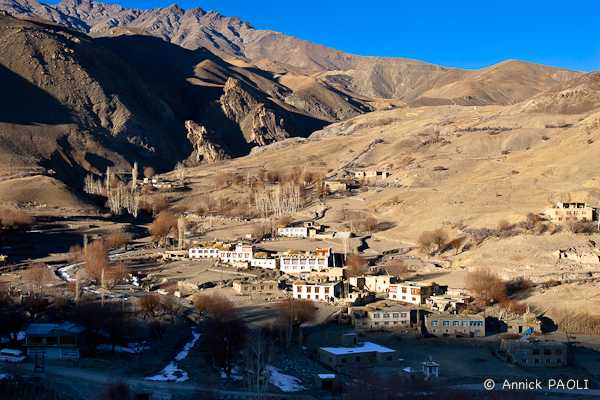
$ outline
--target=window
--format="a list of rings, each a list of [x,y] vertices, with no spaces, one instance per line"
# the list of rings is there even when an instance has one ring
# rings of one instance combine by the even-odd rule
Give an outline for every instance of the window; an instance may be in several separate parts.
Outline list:
[[[443,326],[446,327],[450,325],[450,321],[446,320],[443,321]]]
[[[460,325],[460,321],[453,321],[452,325],[454,326],[458,326]]]
[[[390,316],[390,314],[388,313],[384,313],[383,316],[383,318],[389,318]]]
[[[380,318],[380,314],[378,313],[374,313],[373,316],[373,318]]]
[[[407,288],[405,287],[400,288],[402,289],[402,293],[407,293]]]
[[[58,343],[58,337],[53,336],[50,336],[46,337],[46,344],[49,345],[57,345]]]
[[[315,288],[315,293],[320,293],[320,287],[315,287],[314,290]]]
[[[324,293],[327,294],[331,293],[330,292],[330,288],[329,287],[325,287],[324,289]]]
[[[405,312],[404,312],[400,314],[401,316],[401,318],[406,318],[407,317],[407,313]]]
[[[392,314],[393,318],[399,318],[400,313],[399,315],[399,313],[394,313]]]
[[[433,327],[437,327],[438,323],[438,321],[436,320],[432,320],[431,322],[431,326]]]

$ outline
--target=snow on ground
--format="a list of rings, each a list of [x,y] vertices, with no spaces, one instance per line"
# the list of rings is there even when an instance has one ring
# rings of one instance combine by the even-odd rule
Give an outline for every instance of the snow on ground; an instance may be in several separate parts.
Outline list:
[[[73,282],[76,280],[75,279],[71,277],[71,270],[78,266],[78,264],[72,264],[64,267],[59,268],[58,271],[58,275],[64,280],[68,282]]]
[[[231,374],[229,378],[234,381],[239,381],[243,379],[243,377],[239,368],[237,367],[233,367]],[[220,375],[221,378],[223,379],[227,379],[227,376],[225,372],[221,370]]]
[[[150,346],[148,346],[144,343],[128,343],[128,345],[126,346],[115,345],[114,348],[109,344],[100,344],[97,346],[97,350],[100,351],[112,352],[113,351],[119,353],[138,354],[150,348]]]
[[[177,361],[181,361],[187,358],[191,349],[195,346],[201,335],[196,330],[192,330],[192,338],[175,357],[174,361],[171,362],[156,375],[144,378],[147,379],[145,380],[171,382],[186,382],[189,378],[188,373],[178,367]]]
[[[193,337],[191,341],[187,343],[186,344],[183,349],[183,350],[178,353],[175,358],[175,361],[181,361],[185,359],[188,355],[190,350],[194,347],[196,343],[199,339],[201,335],[201,334],[194,330],[192,333]]]
[[[189,378],[188,373],[179,368],[175,362],[173,361],[166,366],[159,374],[149,377],[144,378],[147,380],[154,381],[177,382],[186,382]]]
[[[273,385],[277,387],[284,392],[294,392],[301,391],[305,389],[300,379],[289,375],[284,374],[278,369],[272,366],[267,366],[267,370],[269,371],[269,382]]]

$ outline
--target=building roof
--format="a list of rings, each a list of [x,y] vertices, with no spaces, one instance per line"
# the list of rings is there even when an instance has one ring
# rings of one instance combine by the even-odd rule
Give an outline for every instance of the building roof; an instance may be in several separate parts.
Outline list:
[[[50,335],[55,334],[59,332],[66,332],[74,334],[78,334],[84,331],[84,328],[81,326],[73,323],[65,322],[60,324],[50,323],[32,323],[28,326],[26,330],[26,334],[35,336]]]
[[[392,353],[396,351],[394,350],[377,344],[372,342],[362,342],[357,345],[352,347],[321,347],[320,349],[329,353],[336,355],[356,354],[365,353],[370,353],[374,352],[379,353]]]

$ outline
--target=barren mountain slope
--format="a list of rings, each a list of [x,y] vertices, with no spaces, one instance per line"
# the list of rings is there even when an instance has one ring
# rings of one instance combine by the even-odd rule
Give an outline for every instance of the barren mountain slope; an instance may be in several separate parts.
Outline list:
[[[252,147],[295,136],[305,136],[341,116],[353,116],[368,105],[349,102],[341,96],[327,97],[335,90],[320,87],[324,92],[300,94],[306,100],[303,104],[295,98],[294,91],[281,84],[268,72],[230,65],[205,49],[192,51],[150,36],[128,36],[93,38],[57,25],[21,20],[3,14],[0,18],[0,77],[3,89],[0,93],[0,177],[5,178],[43,173],[52,169],[57,177],[77,189],[81,189],[81,180],[87,172],[102,173],[108,165],[126,169],[135,161],[161,169],[171,168],[179,161],[197,162],[247,154]]]
[[[596,71],[566,82],[562,85],[551,90],[543,92],[524,103],[521,109],[528,112],[545,112],[563,114],[574,114],[585,113],[600,108],[600,72]]]
[[[520,113],[505,107],[494,106],[482,107],[441,106],[412,108],[375,112],[331,125],[304,141],[290,140],[259,149],[248,156],[219,165],[218,170],[246,170],[266,166],[270,169],[283,170],[294,160],[296,164],[334,176],[341,168],[385,167],[391,170],[393,186],[339,200],[329,200],[327,205],[335,209],[365,209],[381,220],[392,222],[396,227],[374,236],[380,239],[414,242],[421,231],[452,223],[463,223],[471,227],[495,227],[501,219],[520,220],[529,212],[537,212],[568,193],[583,192],[592,200],[600,201],[600,181],[597,176],[600,131],[584,124],[586,115],[563,115]],[[202,170],[203,176],[214,170]],[[193,197],[185,202],[193,204]]]
[[[416,104],[426,104],[432,102],[449,104],[472,105],[513,104],[529,98],[539,93],[552,89],[581,75],[575,72],[531,63],[516,61],[506,61],[478,71],[462,71],[460,78],[451,72],[436,79],[432,88],[422,93]]]
[[[184,156],[185,150],[163,133],[175,130],[177,122],[170,108],[152,93],[149,89],[123,61],[84,35],[59,27],[23,21],[10,17],[0,16],[0,71],[3,87],[0,93],[0,131],[4,165],[20,162],[27,164],[40,162],[60,172],[66,171],[66,165],[72,164],[88,169],[103,168],[108,164],[124,164],[123,156],[166,166],[171,163],[157,149]],[[69,168],[76,177],[80,172],[75,168]]]
[[[216,12],[207,12],[199,8],[184,10],[176,5],[148,10],[126,9],[117,5],[108,5],[91,0],[64,0],[55,7],[43,6],[33,0],[0,0],[0,8],[19,15],[37,16],[97,35],[146,34],[156,36],[189,49],[204,47],[214,51],[218,54],[240,57],[273,72],[290,72],[308,75],[316,74],[319,80],[358,101],[361,97],[393,99],[424,105],[439,104],[464,104],[473,105],[496,104],[512,104],[527,98],[575,76],[572,72],[561,70],[551,70],[545,67],[527,63],[514,62],[494,66],[478,71],[462,71],[402,58],[365,57],[352,55],[302,40],[277,32],[255,29],[238,18],[224,16]]]

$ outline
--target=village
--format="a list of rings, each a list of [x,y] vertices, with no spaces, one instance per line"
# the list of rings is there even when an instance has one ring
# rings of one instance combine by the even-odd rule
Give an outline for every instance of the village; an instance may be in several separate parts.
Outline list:
[[[323,179],[324,192],[311,212],[282,214],[278,219],[245,218],[169,211],[158,203],[149,206],[154,215],[148,234],[128,234],[120,230],[89,229],[79,237],[80,245],[70,247],[67,261],[4,268],[3,329],[0,378],[29,380],[52,373],[61,385],[58,391],[74,390],[67,376],[80,374],[90,393],[125,386],[142,398],[183,398],[186,390],[219,396],[244,396],[250,393],[328,398],[366,395],[374,386],[383,392],[431,390],[479,391],[484,378],[515,376],[547,377],[579,375],[595,383],[595,351],[585,346],[576,346],[575,336],[559,329],[556,321],[517,300],[535,284],[523,278],[505,282],[486,269],[469,272],[458,285],[436,283],[443,268],[430,255],[441,249],[466,246],[464,239],[457,245],[438,233],[422,239],[422,250],[407,246],[376,250],[365,245],[365,231],[373,231],[378,223],[367,218],[349,223],[324,222],[327,211],[324,199],[346,197],[355,190],[393,185],[393,176],[384,170],[365,170],[348,172],[343,180]],[[584,202],[559,202],[535,216],[536,222],[587,230],[598,221],[597,210]],[[106,182],[87,180],[88,191],[106,195],[114,209],[128,209],[131,214],[141,213],[141,198],[107,171]],[[185,178],[168,179],[148,173],[144,180],[132,184],[145,192],[172,193],[185,186]],[[593,246],[586,250],[564,248],[555,251],[556,262],[600,263],[600,252]],[[107,381],[104,370],[118,371],[123,379]],[[227,341],[240,341],[236,346],[226,347]]]

